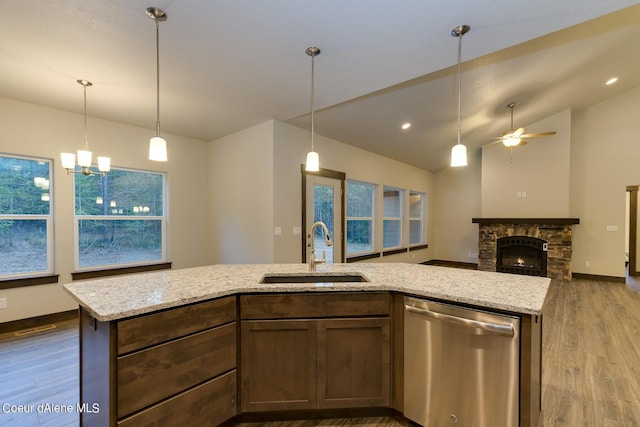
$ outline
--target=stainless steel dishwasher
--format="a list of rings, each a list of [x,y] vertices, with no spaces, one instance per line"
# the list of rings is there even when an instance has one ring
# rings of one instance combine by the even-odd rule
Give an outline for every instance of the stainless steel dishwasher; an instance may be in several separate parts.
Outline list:
[[[519,359],[520,319],[516,317],[474,310],[452,305],[408,297],[405,297],[404,352],[404,416],[426,427],[456,426],[461,427],[517,427],[519,423]]]

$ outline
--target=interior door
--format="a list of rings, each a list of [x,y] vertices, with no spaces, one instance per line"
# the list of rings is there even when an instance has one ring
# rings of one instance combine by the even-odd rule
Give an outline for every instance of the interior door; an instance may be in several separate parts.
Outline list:
[[[308,263],[311,247],[311,228],[315,222],[322,221],[327,227],[333,243],[330,247],[326,246],[322,228],[316,228],[313,238],[316,258],[325,258],[327,263],[338,263],[343,262],[342,237],[342,186],[344,180],[323,176],[307,174],[306,178],[305,193],[305,239],[306,251],[305,262]]]

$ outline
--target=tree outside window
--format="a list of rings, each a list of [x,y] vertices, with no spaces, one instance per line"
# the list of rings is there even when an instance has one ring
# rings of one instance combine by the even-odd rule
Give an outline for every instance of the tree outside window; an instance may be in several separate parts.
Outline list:
[[[128,170],[114,168],[104,176],[75,176],[75,217],[77,238],[76,243],[76,268],[80,269],[147,264],[166,261],[165,236],[166,221],[165,206],[165,176],[161,173]]]
[[[374,249],[374,205],[375,185],[356,181],[347,181],[347,230],[346,237],[347,255],[372,253]]]

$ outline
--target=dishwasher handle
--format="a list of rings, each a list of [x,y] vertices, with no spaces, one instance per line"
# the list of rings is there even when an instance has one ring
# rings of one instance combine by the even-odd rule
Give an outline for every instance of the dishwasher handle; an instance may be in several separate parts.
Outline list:
[[[502,325],[469,319],[428,310],[405,304],[405,310],[412,313],[435,319],[440,320],[459,325],[471,327],[485,331],[503,335],[514,336],[514,330],[513,325]]]

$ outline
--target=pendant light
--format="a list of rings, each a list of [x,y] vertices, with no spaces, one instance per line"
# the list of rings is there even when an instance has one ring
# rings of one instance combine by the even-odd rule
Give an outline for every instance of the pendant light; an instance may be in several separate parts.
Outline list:
[[[67,172],[67,174],[80,173],[87,176],[94,175],[106,175],[106,173],[110,171],[110,157],[98,157],[98,170],[97,172],[90,169],[92,162],[92,154],[89,150],[89,147],[87,135],[87,127],[86,88],[92,86],[92,83],[86,80],[77,80],[77,83],[83,86],[83,91],[84,127],[84,138],[82,146],[82,149],[77,150],[77,156],[78,164],[81,168],[81,170],[76,172],[75,167],[76,155],[72,153],[61,153],[61,162],[62,166]]]
[[[156,87],[157,100],[156,107],[156,113],[157,117],[156,124],[156,135],[150,139],[149,148],[149,160],[167,162],[167,153],[166,140],[160,136],[160,70],[159,47],[159,23],[167,20],[167,15],[160,9],[153,7],[148,7],[146,10],[146,14],[155,21],[156,27],[156,66],[157,70]]]
[[[457,75],[458,94],[457,125],[457,144],[452,148],[451,157],[451,166],[454,167],[467,166],[467,150],[465,145],[461,144],[461,54],[462,36],[467,33],[471,28],[467,25],[456,26],[451,32],[451,36],[458,37],[458,68]]]
[[[320,54],[321,50],[317,47],[308,47],[305,51],[306,54],[311,57],[311,95],[310,99],[311,109],[311,151],[307,153],[305,170],[308,171],[319,171],[319,157],[318,153],[314,151],[314,79],[315,75],[314,64],[315,57]]]

